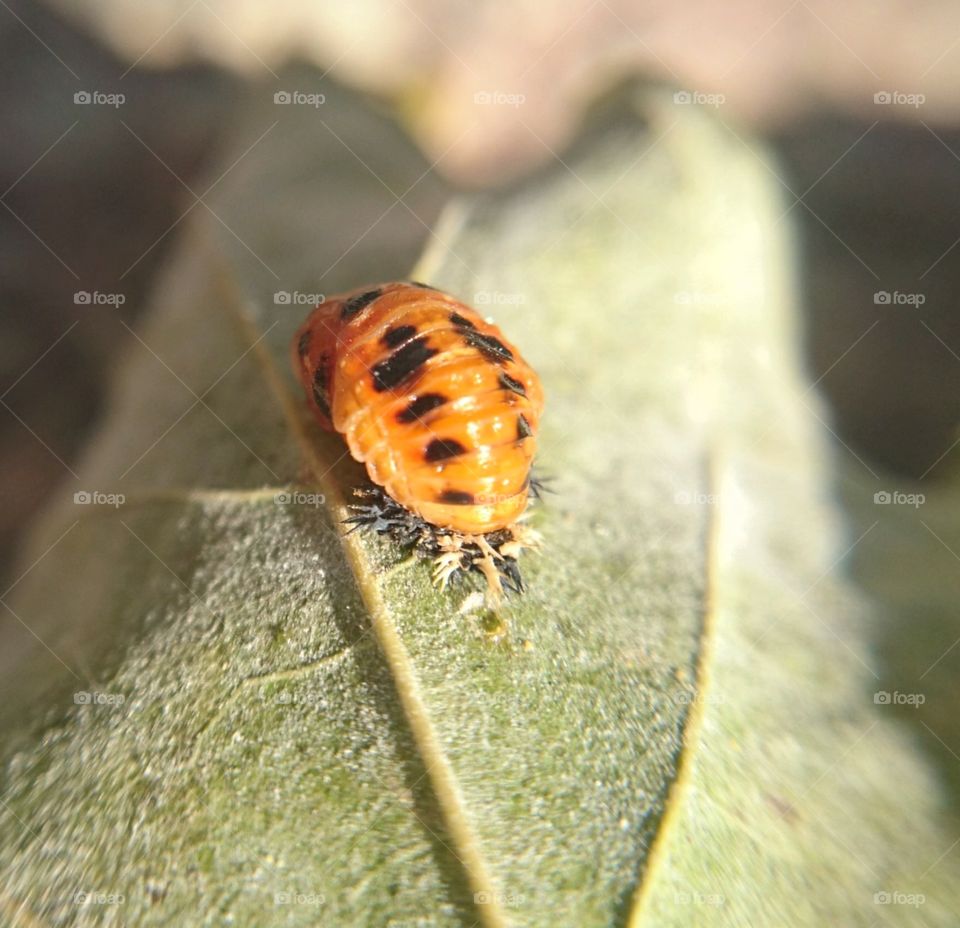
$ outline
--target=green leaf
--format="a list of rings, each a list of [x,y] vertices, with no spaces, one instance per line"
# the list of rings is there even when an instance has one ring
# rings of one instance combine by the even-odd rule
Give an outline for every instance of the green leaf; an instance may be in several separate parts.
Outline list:
[[[867,481],[850,467],[842,486],[855,534],[860,539],[851,556],[854,575],[882,605],[871,628],[881,692],[890,694],[885,708],[913,732],[951,790],[951,812],[955,824],[960,807],[960,631],[955,607],[960,595],[960,492],[955,481],[911,481],[889,474],[880,474],[875,484]]]
[[[492,614],[461,593],[432,589],[427,565],[339,525],[362,470],[311,423],[287,366],[287,343],[307,307],[275,301],[275,293],[328,291],[403,275],[441,192],[398,129],[355,99],[331,92],[322,114],[291,109],[224,179],[184,238],[156,297],[156,307],[118,378],[113,406],[81,471],[84,490],[125,494],[122,506],[62,504],[42,524],[11,605],[23,626],[4,654],[3,724],[8,731],[2,820],[6,910],[53,924],[104,924],[864,925],[909,923],[921,893],[924,925],[951,925],[958,881],[935,785],[904,739],[875,709],[863,643],[864,605],[834,570],[846,546],[828,498],[824,435],[798,365],[788,243],[777,220],[782,207],[764,155],[706,112],[630,92],[600,108],[563,164],[513,189],[450,207],[411,277],[428,279],[491,312],[542,375],[548,397],[540,460],[558,491],[534,515],[545,546],[523,562],[530,593]],[[239,156],[275,117],[266,103],[240,132]],[[107,894],[80,907],[75,892]]]

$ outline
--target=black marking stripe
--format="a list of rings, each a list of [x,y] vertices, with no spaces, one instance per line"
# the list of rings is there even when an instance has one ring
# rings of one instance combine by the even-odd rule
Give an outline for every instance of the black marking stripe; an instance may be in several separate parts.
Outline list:
[[[312,338],[312,329],[308,328],[303,331],[299,337],[298,342],[298,355],[302,358],[306,355],[309,349]]]
[[[402,325],[389,329],[381,338],[381,344],[388,348],[395,348],[415,335],[417,331],[416,326],[410,325]]]
[[[475,330],[476,328],[475,324],[465,317],[454,311],[449,317],[454,326],[462,330]]]
[[[396,419],[399,423],[408,424],[417,421],[425,414],[447,402],[447,398],[441,394],[435,393],[426,393],[416,398],[403,410],[396,414]]]
[[[395,388],[415,377],[426,362],[438,353],[438,350],[429,346],[426,337],[419,337],[408,342],[387,358],[375,365],[372,372],[374,389],[379,393]]]
[[[513,378],[504,371],[499,372],[499,383],[503,388],[513,392],[522,396],[527,396],[526,389],[523,383]]]
[[[409,281],[409,285],[417,287],[432,290],[436,290],[437,288],[425,283],[418,281]]]
[[[488,359],[498,363],[513,360],[513,354],[500,340],[493,336],[474,331],[468,331],[463,333],[467,344],[478,349]]]
[[[452,489],[446,489],[437,497],[437,502],[444,504],[455,505],[471,505],[475,503],[475,499],[472,493],[464,491]]]
[[[315,403],[322,413],[329,419],[331,418],[331,413],[327,391],[325,359],[321,359],[321,363],[316,369],[313,376],[312,391],[313,398]]]
[[[467,448],[459,442],[454,439],[434,439],[429,443],[424,454],[425,460],[432,463],[447,460],[460,455],[466,453]]]
[[[517,440],[519,441],[531,436],[533,432],[529,422],[524,415],[520,414],[517,419]]]
[[[340,320],[345,321],[350,320],[374,300],[381,295],[383,289],[375,288],[364,292],[354,296],[344,302],[340,314]]]

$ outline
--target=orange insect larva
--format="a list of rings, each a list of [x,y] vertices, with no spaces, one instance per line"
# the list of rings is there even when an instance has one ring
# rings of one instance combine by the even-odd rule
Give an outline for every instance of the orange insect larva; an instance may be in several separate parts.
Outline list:
[[[315,416],[325,429],[342,433],[354,458],[364,463],[370,479],[399,504],[433,526],[468,535],[483,535],[512,526],[529,505],[530,473],[544,400],[539,378],[497,328],[454,297],[419,283],[395,282],[338,295],[317,306],[297,332],[293,342],[293,362]]]

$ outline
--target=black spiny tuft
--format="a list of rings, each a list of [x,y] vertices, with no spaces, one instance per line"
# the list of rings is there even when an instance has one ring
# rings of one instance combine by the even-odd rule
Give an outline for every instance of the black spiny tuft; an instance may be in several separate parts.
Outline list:
[[[550,485],[553,478],[535,473],[531,471],[527,479],[527,485],[532,498],[538,500],[542,499],[544,493],[553,493],[555,492]]]
[[[349,506],[356,514],[345,520],[352,532],[359,529],[372,531],[381,536],[387,536],[403,548],[413,550],[421,557],[434,558],[443,553],[438,537],[449,533],[427,522],[392,499],[380,486],[368,486],[354,490],[355,495],[365,502]],[[489,581],[479,565],[487,557],[475,542],[462,545],[459,568],[448,579],[453,586],[466,582],[476,587],[486,585]],[[503,588],[518,595],[526,590],[517,560],[513,557],[502,555],[494,560]],[[486,543],[499,553],[502,546],[514,539],[510,528],[483,535]]]
[[[369,529],[380,535],[388,535],[399,544],[405,547],[415,545],[420,549],[422,541],[422,535],[427,523],[394,500],[380,487],[368,487],[354,490],[356,496],[370,500],[365,504],[354,504],[349,507],[358,514],[345,519],[345,524],[351,525],[350,533],[359,529]]]

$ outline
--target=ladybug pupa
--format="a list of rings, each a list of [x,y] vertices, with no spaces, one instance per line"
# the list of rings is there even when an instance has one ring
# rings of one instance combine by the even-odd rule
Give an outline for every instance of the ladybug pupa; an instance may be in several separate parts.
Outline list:
[[[539,378],[497,327],[456,298],[419,282],[394,282],[334,296],[316,307],[294,335],[291,359],[313,414],[322,428],[342,434],[353,457],[364,464],[373,486],[355,491],[365,501],[353,507],[357,514],[349,520],[355,527],[368,527],[435,559],[434,578],[441,586],[470,572],[482,574],[493,592],[524,589],[516,559],[523,548],[537,545],[537,534],[521,522],[539,486],[531,471],[544,401]]]

